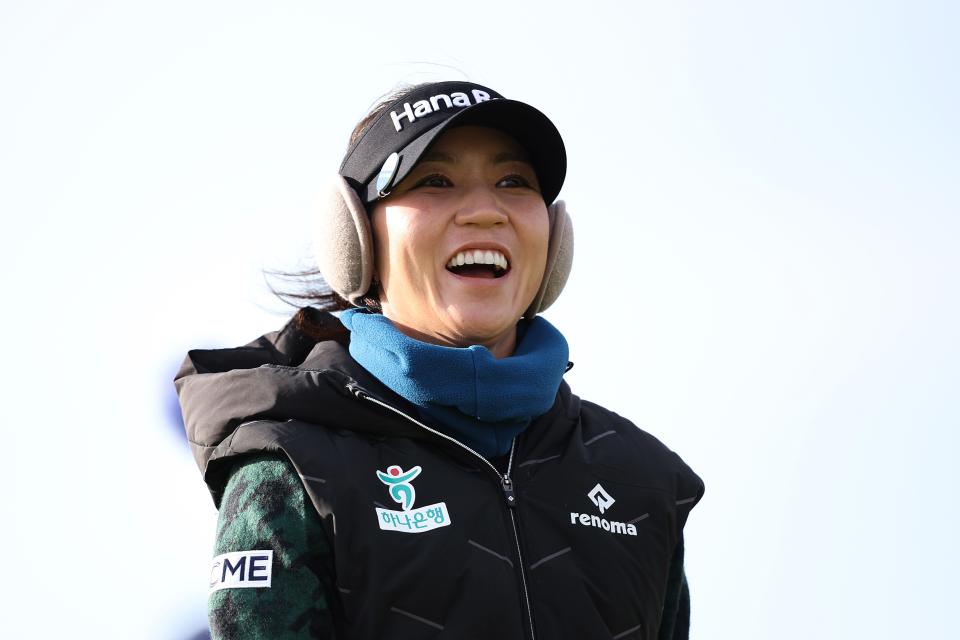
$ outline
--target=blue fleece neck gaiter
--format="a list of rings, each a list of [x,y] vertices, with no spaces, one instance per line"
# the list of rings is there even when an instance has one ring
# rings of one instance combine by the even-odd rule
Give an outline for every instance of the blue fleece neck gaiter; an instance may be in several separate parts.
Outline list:
[[[340,315],[341,322],[351,331],[349,351],[353,358],[389,388],[419,408],[421,412],[445,433],[459,440],[487,458],[507,453],[514,437],[527,427],[532,419],[546,412],[553,404],[568,362],[568,345],[562,334],[545,319],[537,317],[519,322],[516,348],[513,355],[497,360],[485,346],[476,345],[464,348],[445,347],[418,341],[403,334],[385,316],[351,308]]]

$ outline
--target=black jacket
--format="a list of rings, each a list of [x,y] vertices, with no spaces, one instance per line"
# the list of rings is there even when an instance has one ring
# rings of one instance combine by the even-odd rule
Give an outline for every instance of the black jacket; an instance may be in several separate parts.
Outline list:
[[[414,407],[382,385],[351,358],[344,345],[335,341],[314,342],[292,324],[239,349],[191,351],[176,379],[191,447],[217,504],[232,464],[241,456],[265,451],[284,452],[300,475],[334,549],[333,570],[340,597],[333,611],[339,638],[571,638],[626,639],[658,637],[671,560],[679,548],[686,516],[703,494],[703,483],[676,454],[622,417],[576,397],[563,382],[553,407],[518,437],[502,470],[421,420]],[[391,491],[391,477],[418,469],[404,489]]]

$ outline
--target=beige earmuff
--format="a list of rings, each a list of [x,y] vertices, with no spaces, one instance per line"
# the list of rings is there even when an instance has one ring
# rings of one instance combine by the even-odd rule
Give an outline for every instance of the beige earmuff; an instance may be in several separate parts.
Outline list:
[[[374,268],[374,249],[369,217],[361,201],[342,176],[336,175],[324,191],[321,200],[315,237],[316,260],[324,279],[333,291],[353,304],[360,306],[372,283]],[[542,283],[531,305],[523,316],[531,318],[549,307],[560,296],[571,270],[573,255],[573,233],[572,224],[563,201],[556,201],[548,210],[550,229],[547,262]]]
[[[563,200],[557,200],[548,209],[550,228],[547,259],[543,280],[535,298],[523,316],[530,319],[551,306],[559,296],[565,286],[572,267],[574,243],[573,228]]]

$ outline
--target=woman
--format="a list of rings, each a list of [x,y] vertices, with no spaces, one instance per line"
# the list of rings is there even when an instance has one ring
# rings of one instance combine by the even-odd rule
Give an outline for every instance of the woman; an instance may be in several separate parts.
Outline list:
[[[417,85],[382,102],[358,127],[322,214],[321,271],[334,292],[355,306],[337,317],[316,308],[304,308],[283,329],[237,349],[190,352],[176,382],[192,447],[220,512],[211,581],[210,618],[214,638],[686,638],[689,604],[683,572],[682,529],[689,511],[703,495],[703,484],[678,456],[629,421],[573,395],[561,378],[569,367],[567,342],[539,313],[557,297],[566,279],[572,255],[572,233],[562,203],[555,203],[567,166],[561,137],[541,112],[470,82]]]

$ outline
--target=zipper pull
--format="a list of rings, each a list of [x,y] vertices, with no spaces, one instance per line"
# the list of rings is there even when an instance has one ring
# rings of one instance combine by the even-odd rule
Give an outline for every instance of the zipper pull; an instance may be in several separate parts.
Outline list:
[[[364,399],[369,395],[360,387],[354,382],[348,383],[346,387],[356,398],[360,399]]]
[[[501,482],[508,506],[512,508],[516,506],[516,500],[511,479],[506,475],[504,475]]]

